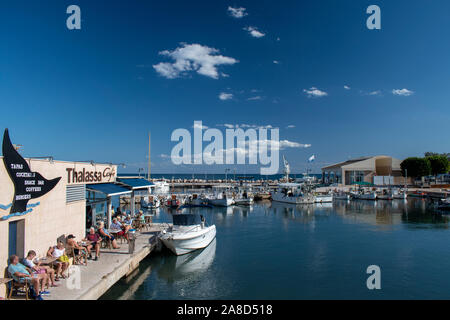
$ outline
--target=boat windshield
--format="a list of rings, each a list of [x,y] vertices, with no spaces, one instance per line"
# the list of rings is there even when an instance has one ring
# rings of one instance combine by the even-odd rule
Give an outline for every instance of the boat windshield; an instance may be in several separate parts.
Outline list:
[[[201,219],[200,215],[192,214],[177,214],[173,215],[173,225],[176,226],[185,226],[196,225],[201,224]]]

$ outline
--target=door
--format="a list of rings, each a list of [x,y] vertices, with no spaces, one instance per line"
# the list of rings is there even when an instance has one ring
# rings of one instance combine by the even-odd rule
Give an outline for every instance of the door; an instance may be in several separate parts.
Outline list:
[[[24,256],[25,244],[25,220],[14,221],[9,223],[8,249],[8,254],[9,256],[13,255],[17,255],[21,258],[25,257]]]

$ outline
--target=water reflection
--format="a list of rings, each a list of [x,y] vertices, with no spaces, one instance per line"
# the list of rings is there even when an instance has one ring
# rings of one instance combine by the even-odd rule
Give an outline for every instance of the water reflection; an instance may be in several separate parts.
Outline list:
[[[322,298],[326,299],[369,298],[449,298],[450,278],[447,273],[450,268],[450,260],[446,243],[448,235],[445,229],[449,229],[449,218],[436,213],[427,202],[420,199],[387,201],[336,201],[330,204],[294,205],[280,203],[260,202],[251,207],[205,208],[185,208],[182,213],[198,213],[204,215],[208,223],[217,225],[217,238],[210,246],[201,251],[178,257],[172,255],[167,251],[153,255],[141,264],[140,273],[127,282],[115,286],[103,299],[285,299]],[[384,268],[382,292],[378,295],[368,291],[365,286],[366,276],[365,270],[369,264],[378,264]],[[160,214],[154,218],[155,223],[171,221],[171,212],[162,207]]]
[[[214,260],[216,251],[216,239],[211,242],[211,244],[203,250],[180,256],[176,256],[169,254],[161,257],[161,263],[156,267],[156,271],[159,278],[171,282],[189,277],[193,280],[192,278],[201,277],[203,272],[204,272],[210,267]]]

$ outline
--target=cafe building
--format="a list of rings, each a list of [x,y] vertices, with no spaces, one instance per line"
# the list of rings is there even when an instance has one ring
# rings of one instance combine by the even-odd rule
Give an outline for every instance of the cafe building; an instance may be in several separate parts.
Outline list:
[[[149,190],[151,183],[144,179],[128,180],[122,182],[117,179],[117,165],[88,162],[57,161],[52,158],[23,158],[10,141],[7,129],[4,135],[2,149],[3,155],[0,159],[0,267],[3,273],[0,278],[7,276],[8,257],[15,254],[22,258],[30,250],[36,251],[39,258],[45,256],[50,246],[56,245],[57,240],[70,234],[81,240],[90,226],[95,225],[99,218],[107,222],[111,221],[112,198],[128,195],[134,204],[134,193]],[[0,288],[0,298],[5,296],[6,288]],[[103,211],[91,209],[101,207]],[[99,206],[93,204],[104,204]]]
[[[402,175],[401,164],[401,160],[388,156],[381,155],[377,156],[363,157],[348,160],[327,166],[322,168],[322,177],[323,183],[338,184],[343,186],[363,183],[377,185],[401,185],[405,183],[405,179]]]

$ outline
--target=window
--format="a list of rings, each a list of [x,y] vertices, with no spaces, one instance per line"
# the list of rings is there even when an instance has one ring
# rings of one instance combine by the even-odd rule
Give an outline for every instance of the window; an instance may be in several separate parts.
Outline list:
[[[352,171],[350,174],[350,176],[351,184],[355,183],[364,182],[364,179],[365,175],[363,171]]]

